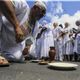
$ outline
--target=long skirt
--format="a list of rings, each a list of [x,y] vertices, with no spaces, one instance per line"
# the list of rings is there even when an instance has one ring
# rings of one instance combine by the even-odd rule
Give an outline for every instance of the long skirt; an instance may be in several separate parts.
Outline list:
[[[63,61],[63,39],[59,39],[61,40],[58,40],[57,44],[58,42],[58,60]]]
[[[50,46],[54,46],[54,41],[52,36],[47,36],[45,37],[44,37],[42,41],[41,52],[41,57],[49,57],[49,54]]]
[[[65,54],[68,55],[73,54],[73,41],[71,40],[69,41],[65,44],[66,51]]]
[[[35,47],[37,59],[41,59],[40,58],[41,53],[40,55],[41,52],[41,48],[42,42],[41,38],[39,39],[37,39],[36,44],[36,49]]]
[[[77,52],[75,53],[80,54],[80,34],[78,34],[75,40],[74,45],[74,52]]]

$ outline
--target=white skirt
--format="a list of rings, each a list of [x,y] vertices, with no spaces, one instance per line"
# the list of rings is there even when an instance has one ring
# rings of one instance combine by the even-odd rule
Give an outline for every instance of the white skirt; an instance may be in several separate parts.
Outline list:
[[[48,53],[49,55],[50,46],[54,46],[54,41],[52,36],[47,36],[42,39],[42,43],[41,47],[42,45],[41,50],[41,57],[49,57]]]

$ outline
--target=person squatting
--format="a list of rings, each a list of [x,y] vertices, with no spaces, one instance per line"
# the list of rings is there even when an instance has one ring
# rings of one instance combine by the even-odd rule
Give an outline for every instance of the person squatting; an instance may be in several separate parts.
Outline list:
[[[46,5],[42,2],[36,1],[31,9],[29,7],[26,1],[24,0],[19,0],[18,2],[15,0],[11,0],[10,3],[8,3],[5,1],[8,8],[4,11],[1,7],[3,7],[5,10],[5,7],[1,3],[0,10],[1,13],[0,18],[0,30],[1,28],[0,34],[0,38],[1,44],[0,48],[1,56],[8,61],[13,62],[24,62],[26,58],[27,59],[29,58],[36,59],[45,61],[50,59],[50,57],[53,62],[54,60],[58,61],[79,61],[80,59],[80,25],[80,20],[77,20],[75,23],[75,28],[71,28],[70,26],[71,26],[69,22],[65,22],[63,26],[62,24],[64,23],[59,24],[58,22],[53,22],[52,25],[49,24],[45,21],[41,24],[40,25],[38,21],[46,14]],[[54,59],[51,58],[52,56]],[[8,13],[5,12],[9,11],[8,12]],[[13,14],[10,13],[14,13],[15,14]],[[52,53],[49,52],[53,51],[52,52]],[[1,57],[0,61],[2,59]],[[26,36],[25,38],[23,37]],[[2,2],[4,2],[3,0]],[[76,28],[77,26],[77,30]]]
[[[0,37],[0,42],[1,40],[0,49],[1,54],[0,59],[1,65],[2,63],[5,64],[5,62],[8,63],[8,61],[11,62],[23,62],[25,61],[25,57],[24,57],[23,53],[22,53],[25,47],[25,42],[28,38],[33,37],[35,37],[35,33],[33,33],[35,27],[38,23],[39,20],[45,15],[46,11],[46,7],[44,3],[42,2],[36,1],[31,9],[30,9],[28,4],[27,4],[26,0],[21,0],[15,1],[17,0],[12,0],[8,1],[5,0],[1,1],[0,2],[0,13],[1,11],[0,20],[0,30],[1,28],[0,34],[1,32]]]

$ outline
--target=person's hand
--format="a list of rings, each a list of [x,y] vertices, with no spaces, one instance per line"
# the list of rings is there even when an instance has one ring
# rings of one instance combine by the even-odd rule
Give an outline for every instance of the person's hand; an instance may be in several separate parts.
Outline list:
[[[15,31],[16,42],[18,43],[24,40],[24,34],[21,29],[20,27],[17,27]]]
[[[45,27],[41,29],[43,30],[41,31],[46,31],[48,29]]]

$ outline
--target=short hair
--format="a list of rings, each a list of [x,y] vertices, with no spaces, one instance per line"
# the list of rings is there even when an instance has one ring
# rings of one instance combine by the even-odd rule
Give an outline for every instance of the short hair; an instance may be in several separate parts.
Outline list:
[[[61,24],[58,25],[62,28],[63,28],[63,25]]]

